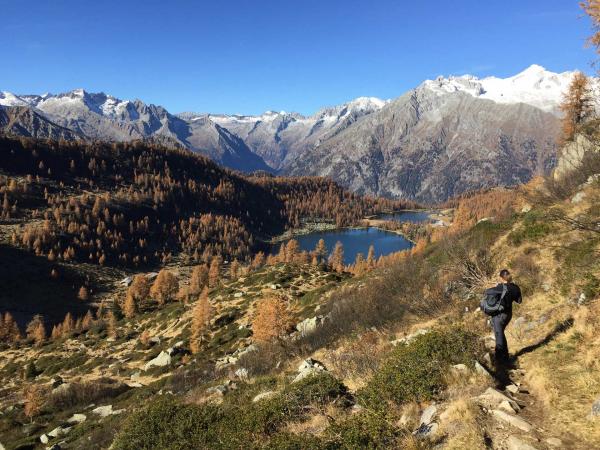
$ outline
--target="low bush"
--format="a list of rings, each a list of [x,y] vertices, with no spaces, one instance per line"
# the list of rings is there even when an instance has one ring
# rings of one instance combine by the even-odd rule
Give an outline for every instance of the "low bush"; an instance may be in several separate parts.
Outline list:
[[[408,343],[398,345],[391,353],[388,359],[382,363],[380,369],[369,383],[359,394],[359,402],[375,410],[386,410],[388,400],[399,405],[409,401],[426,401],[437,397],[446,385],[445,377],[449,370],[451,365],[462,363],[471,364],[480,352],[480,343],[475,334],[471,333],[459,328],[448,328],[440,330],[433,330],[428,333],[417,337]]]
[[[552,230],[552,226],[548,219],[539,212],[535,210],[532,210],[524,216],[522,223],[506,237],[511,245],[518,246],[525,242],[535,241],[549,234]]]
[[[239,392],[228,394],[221,405],[206,404],[200,405],[185,405],[177,402],[171,398],[162,398],[130,416],[118,434],[113,445],[114,449],[200,449],[263,448],[272,437],[289,421],[303,418],[308,411],[323,408],[332,401],[342,399],[341,404],[349,404],[346,387],[328,373],[311,376],[283,388],[280,393],[272,397],[253,403],[250,398],[255,391],[251,385],[241,387]],[[296,440],[289,436],[282,436],[274,439],[270,444],[272,448],[311,448],[295,446],[309,441]]]
[[[404,433],[400,429],[393,425],[389,418],[382,414],[370,412],[363,413],[354,415],[343,421],[332,425],[328,428],[327,433],[330,440],[327,447],[334,449],[345,449],[349,450],[360,449],[373,449],[402,448],[400,440],[404,437]]]

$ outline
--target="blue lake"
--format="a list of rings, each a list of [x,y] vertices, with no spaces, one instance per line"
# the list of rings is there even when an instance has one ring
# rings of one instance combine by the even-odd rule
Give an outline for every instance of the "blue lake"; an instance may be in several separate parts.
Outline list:
[[[376,257],[411,248],[413,244],[403,237],[397,234],[374,228],[368,228],[366,229],[346,229],[314,232],[309,234],[296,236],[294,237],[299,243],[301,250],[312,251],[320,239],[324,240],[327,247],[328,253],[331,253],[337,241],[343,243],[345,264],[349,264],[354,262],[357,254],[360,253],[366,258],[370,245],[374,246]],[[271,248],[271,254],[278,254],[281,242],[277,242]]]

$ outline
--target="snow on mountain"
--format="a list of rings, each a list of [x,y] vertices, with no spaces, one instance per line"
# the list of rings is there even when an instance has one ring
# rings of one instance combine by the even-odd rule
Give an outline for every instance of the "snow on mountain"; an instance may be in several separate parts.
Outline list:
[[[575,72],[571,71],[565,72],[559,74],[551,72],[539,65],[534,64],[517,75],[506,78],[488,77],[481,79],[471,75],[443,77],[439,77],[434,80],[427,80],[420,86],[441,94],[456,92],[464,92],[476,97],[492,100],[497,103],[506,104],[525,103],[536,107],[548,112],[558,114],[558,108]]]

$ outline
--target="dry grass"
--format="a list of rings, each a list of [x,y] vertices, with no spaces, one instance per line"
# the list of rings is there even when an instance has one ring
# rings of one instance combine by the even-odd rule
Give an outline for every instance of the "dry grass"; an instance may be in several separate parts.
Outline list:
[[[451,402],[440,418],[442,431],[448,435],[447,440],[444,448],[448,450],[461,450],[465,449],[474,450],[482,450],[487,448],[482,423],[481,413],[478,407],[468,400],[464,398]]]

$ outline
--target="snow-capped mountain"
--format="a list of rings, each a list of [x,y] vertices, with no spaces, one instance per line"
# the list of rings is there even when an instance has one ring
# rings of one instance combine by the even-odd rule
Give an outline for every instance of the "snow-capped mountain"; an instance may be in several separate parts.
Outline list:
[[[170,113],[163,107],[145,103],[139,100],[122,100],[103,93],[89,93],[82,89],[77,89],[72,91],[56,95],[49,94],[39,95],[17,95],[7,92],[0,93],[0,106],[30,108],[38,117],[42,117],[53,123],[72,131],[76,135],[91,139],[114,141],[154,138],[163,141],[177,143],[193,151],[204,154],[221,164],[234,169],[244,171],[265,170],[269,169],[261,158],[251,151],[243,141],[224,128],[209,120],[198,122],[187,122]]]
[[[122,100],[103,93],[94,94],[78,89],[64,94],[20,95],[0,91],[0,108],[8,109],[21,108],[18,114],[12,113],[4,129],[13,133],[43,137],[66,136],[108,140],[127,140],[143,138],[159,138],[207,155],[222,164],[240,170],[272,170],[283,174],[328,176],[353,189],[363,193],[437,201],[468,190],[501,184],[514,184],[526,181],[535,174],[549,170],[554,163],[560,103],[575,72],[553,73],[536,64],[509,78],[464,76],[439,77],[434,80],[427,80],[409,92],[393,100],[361,97],[340,105],[325,108],[310,116],[284,111],[269,111],[257,116],[198,113],[171,114],[165,108],[135,100]],[[593,88],[599,88],[598,79],[592,79]]]
[[[506,104],[524,103],[552,113],[559,114],[558,107],[573,77],[576,72],[572,71],[564,72],[559,74],[548,71],[544,67],[534,64],[517,75],[507,78],[488,77],[480,79],[471,75],[466,75],[458,77],[439,77],[434,80],[426,80],[421,86],[440,94],[456,92],[464,92],[478,98],[491,100],[497,103]]]
[[[317,145],[323,140],[334,135],[361,117],[381,109],[388,101],[372,97],[360,97],[341,105],[325,108],[310,116],[305,116],[295,113],[268,111],[258,116],[214,114],[205,114],[183,113],[178,117],[192,122],[206,117],[241,137],[254,152],[263,158],[270,167],[276,170],[281,168],[285,164],[285,160],[302,153],[304,149]]]

